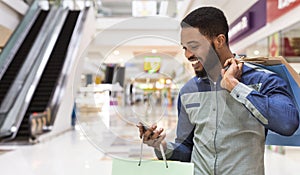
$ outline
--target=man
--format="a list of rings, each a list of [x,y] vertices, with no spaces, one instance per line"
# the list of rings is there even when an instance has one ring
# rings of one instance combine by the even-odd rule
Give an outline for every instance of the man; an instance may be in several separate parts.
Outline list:
[[[228,24],[223,12],[213,7],[203,7],[193,11],[185,17],[181,23],[181,42],[187,58],[192,64],[197,76],[188,81],[180,91],[178,102],[178,115],[177,136],[174,143],[164,141],[165,135],[162,129],[158,129],[155,124],[146,131],[139,125],[140,134],[146,144],[155,148],[156,155],[161,158],[158,145],[162,144],[168,160],[191,161],[195,166],[195,175],[214,174],[223,175],[246,174],[257,175],[264,174],[264,148],[267,130],[271,130],[280,134],[288,136],[293,134],[297,130],[299,123],[299,114],[293,102],[286,83],[276,75],[249,64],[240,62],[232,54],[228,45]]]

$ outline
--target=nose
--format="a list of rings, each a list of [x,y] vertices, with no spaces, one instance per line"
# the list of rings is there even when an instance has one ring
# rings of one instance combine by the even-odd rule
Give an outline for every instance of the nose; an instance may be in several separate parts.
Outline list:
[[[193,57],[195,55],[187,49],[185,51],[185,57],[188,58]]]

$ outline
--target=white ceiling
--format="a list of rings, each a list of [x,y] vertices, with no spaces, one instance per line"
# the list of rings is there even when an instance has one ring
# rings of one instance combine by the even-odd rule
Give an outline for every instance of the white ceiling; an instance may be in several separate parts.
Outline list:
[[[98,16],[96,26],[98,32],[95,36],[88,49],[89,54],[87,55],[90,65],[85,67],[87,67],[86,72],[93,72],[91,68],[99,67],[105,63],[115,63],[126,64],[126,62],[134,62],[135,67],[129,67],[126,73],[128,77],[133,76],[143,71],[143,65],[144,59],[136,55],[142,55],[146,54],[153,55],[150,50],[157,49],[157,55],[159,55],[166,60],[160,69],[170,73],[177,70],[179,66],[169,66],[176,62],[176,65],[180,64],[185,61],[179,40],[179,22],[187,13],[200,6],[215,6],[221,8],[227,17],[230,24],[232,22],[250,7],[259,0],[249,0],[245,1],[237,0],[182,0],[182,6],[178,12],[176,17],[169,17],[163,16],[135,18],[131,18],[131,4],[132,0],[101,0],[100,11],[108,14]],[[120,54],[118,55],[113,54],[113,50],[119,50]],[[159,3],[164,0],[158,0]]]
[[[99,8],[99,12],[103,14],[104,16],[119,17],[128,17],[132,15],[132,1],[135,1],[133,0],[96,0],[97,3]],[[156,1],[157,5],[157,13],[160,13],[160,9],[165,7],[164,4],[165,3],[167,2],[168,4],[167,8],[170,10],[171,9],[171,5],[178,4],[176,3],[181,2],[185,0],[150,0],[152,1]],[[147,1],[151,1],[149,0],[144,0]]]
[[[225,13],[227,17],[229,23],[231,23],[244,12],[255,3],[259,1],[257,0],[249,0],[245,1],[237,0],[153,0],[156,1],[158,5],[158,9],[160,8],[160,4],[167,1],[170,5],[172,1],[173,2],[179,3],[182,5],[181,6],[177,12],[177,17],[180,19],[186,14],[196,8],[202,6],[214,6],[222,9]],[[131,5],[133,0],[94,0],[98,2],[98,6],[100,11],[106,12],[105,16],[106,15],[112,17],[130,17],[132,13],[132,5]]]

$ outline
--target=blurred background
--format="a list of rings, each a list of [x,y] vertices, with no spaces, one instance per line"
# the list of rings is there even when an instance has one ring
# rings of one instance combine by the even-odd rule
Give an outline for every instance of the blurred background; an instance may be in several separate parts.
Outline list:
[[[149,125],[156,123],[167,131],[167,139],[174,140],[177,120],[177,99],[179,90],[194,74],[192,67],[185,57],[180,42],[180,20],[191,11],[202,6],[214,6],[223,10],[230,26],[229,39],[232,52],[242,56],[253,57],[270,57],[283,56],[298,75],[300,71],[300,0],[294,0],[164,0],[0,0],[0,150],[0,172],[7,174],[97,174],[111,174],[111,158],[139,160],[140,142],[135,124],[142,122]],[[294,136],[288,138],[274,137],[266,147],[266,174],[299,174],[299,154],[300,134],[299,129]],[[144,159],[156,159],[152,148],[144,147]],[[18,163],[8,164],[9,161]]]

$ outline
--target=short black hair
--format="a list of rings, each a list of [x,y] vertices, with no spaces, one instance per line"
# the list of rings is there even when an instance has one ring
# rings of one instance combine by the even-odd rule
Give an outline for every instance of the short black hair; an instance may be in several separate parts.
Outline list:
[[[190,27],[198,28],[200,33],[205,36],[212,38],[219,35],[220,34],[224,34],[226,38],[226,42],[228,45],[228,33],[229,29],[228,25],[227,20],[224,14],[220,9],[213,7],[201,7],[197,9],[196,9],[187,15],[181,22],[181,28]]]

